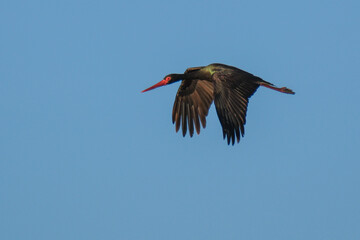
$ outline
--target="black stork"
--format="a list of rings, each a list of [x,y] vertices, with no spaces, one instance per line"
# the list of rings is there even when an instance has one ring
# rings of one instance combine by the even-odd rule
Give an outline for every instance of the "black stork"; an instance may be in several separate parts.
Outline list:
[[[240,140],[240,133],[244,137],[244,126],[246,122],[246,113],[249,99],[255,92],[260,85],[283,93],[291,94],[295,94],[292,90],[285,87],[279,88],[272,84],[250,73],[231,66],[216,63],[205,66],[188,68],[183,74],[170,74],[158,83],[142,91],[144,92],[182,80],[181,84],[176,95],[172,113],[172,120],[176,127],[176,133],[182,124],[182,132],[185,137],[188,128],[191,138],[194,133],[194,126],[198,135],[200,132],[200,121],[204,129],[206,126],[206,119],[211,103],[214,101],[219,120],[223,129],[223,138],[227,137],[227,143],[234,145],[235,139],[235,135],[238,143]]]

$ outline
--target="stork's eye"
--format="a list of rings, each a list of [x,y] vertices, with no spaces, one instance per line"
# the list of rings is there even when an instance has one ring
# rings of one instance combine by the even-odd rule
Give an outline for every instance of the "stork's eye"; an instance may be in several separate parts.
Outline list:
[[[167,82],[171,80],[171,77],[169,76],[164,79],[167,81]]]

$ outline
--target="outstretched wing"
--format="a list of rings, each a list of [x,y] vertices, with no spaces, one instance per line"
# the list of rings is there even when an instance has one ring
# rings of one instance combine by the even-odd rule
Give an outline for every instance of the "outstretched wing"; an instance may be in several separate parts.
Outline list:
[[[172,116],[172,120],[176,127],[176,132],[178,132],[181,123],[183,136],[185,136],[188,128],[191,137],[193,136],[194,130],[194,124],[197,134],[201,133],[200,132],[200,120],[204,129],[206,126],[206,118],[211,104],[214,98],[214,93],[213,83],[203,80],[183,80],[180,86],[176,96],[173,108]]]
[[[232,141],[233,146],[235,141],[235,135],[238,143],[240,140],[240,133],[243,137],[245,132],[244,127],[246,120],[246,115],[248,103],[248,99],[253,95],[259,86],[257,82],[259,78],[247,73],[238,74],[217,72],[217,73],[213,74],[214,86],[214,102],[219,119],[223,129],[223,138],[227,137],[228,144]]]

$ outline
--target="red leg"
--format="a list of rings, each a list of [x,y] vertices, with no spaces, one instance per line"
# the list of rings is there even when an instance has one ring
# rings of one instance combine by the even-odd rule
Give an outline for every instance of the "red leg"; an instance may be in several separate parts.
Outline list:
[[[292,91],[292,90],[285,87],[279,88],[272,85],[271,85],[264,83],[260,83],[260,85],[274,90],[284,93],[290,94],[294,94],[296,93]]]

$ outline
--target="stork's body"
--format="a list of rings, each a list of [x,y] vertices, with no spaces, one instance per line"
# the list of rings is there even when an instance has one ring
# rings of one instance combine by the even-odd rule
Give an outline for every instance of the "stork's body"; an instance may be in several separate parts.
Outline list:
[[[181,124],[183,136],[185,136],[188,128],[191,138],[195,129],[198,134],[200,133],[200,122],[204,129],[206,126],[206,119],[211,103],[214,101],[218,116],[223,129],[223,138],[227,137],[227,142],[234,144],[235,140],[240,141],[240,135],[244,137],[244,126],[246,122],[246,113],[248,104],[248,100],[255,92],[260,85],[283,93],[294,94],[293,91],[287,88],[278,88],[256,76],[234,67],[222,64],[211,64],[204,67],[197,67],[189,68],[182,74],[169,74],[163,80],[151,87],[143,91],[143,92],[182,80],[182,81],[176,96],[172,114],[172,120],[176,127],[177,132]]]

